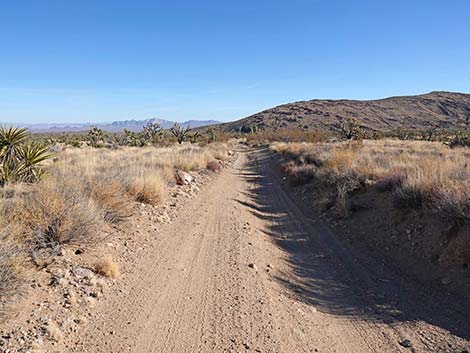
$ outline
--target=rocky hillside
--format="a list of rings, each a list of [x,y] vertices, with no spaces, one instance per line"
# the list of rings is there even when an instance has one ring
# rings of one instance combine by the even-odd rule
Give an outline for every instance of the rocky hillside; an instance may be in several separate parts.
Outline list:
[[[358,119],[363,127],[374,130],[387,130],[399,128],[410,128],[417,129],[435,126],[449,128],[465,126],[466,120],[470,115],[470,94],[446,92],[433,92],[424,95],[393,97],[383,99],[366,101],[352,100],[320,100],[302,101],[283,105],[263,111],[240,120],[220,125],[223,131],[249,131],[254,127],[269,129],[278,127],[289,128],[301,128],[334,129],[338,127],[340,123],[346,119],[353,118]]]

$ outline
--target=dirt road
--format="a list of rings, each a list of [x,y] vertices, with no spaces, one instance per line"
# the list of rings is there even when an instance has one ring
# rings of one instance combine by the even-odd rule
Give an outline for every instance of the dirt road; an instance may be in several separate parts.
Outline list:
[[[461,352],[469,348],[470,327],[468,307],[415,289],[410,281],[396,276],[381,263],[358,253],[340,242],[307,211],[303,209],[283,186],[270,155],[265,151],[241,150],[233,167],[226,170],[196,198],[192,200],[174,222],[164,227],[145,249],[139,252],[115,292],[98,311],[84,332],[67,344],[71,351],[80,352],[330,352]]]

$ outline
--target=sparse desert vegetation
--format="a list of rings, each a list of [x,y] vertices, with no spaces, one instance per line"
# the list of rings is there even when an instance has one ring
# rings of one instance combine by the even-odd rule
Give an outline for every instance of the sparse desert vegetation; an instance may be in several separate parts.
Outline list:
[[[470,215],[470,151],[464,148],[458,149],[451,149],[441,143],[418,141],[381,140],[368,140],[355,142],[308,144],[296,144],[274,143],[271,147],[273,151],[288,158],[282,167],[294,183],[298,184],[309,181],[313,181],[334,186],[338,192],[338,197],[361,189],[373,187],[381,191],[390,191],[395,193],[397,207],[414,208],[425,207],[431,211],[451,220],[467,220]]]
[[[113,260],[109,257],[106,257],[96,262],[94,268],[95,272],[103,276],[108,278],[115,279],[119,277],[120,276],[120,272],[118,264]]]
[[[103,240],[102,232],[105,227],[123,222],[133,214],[135,202],[153,205],[160,205],[167,195],[169,186],[175,185],[175,171],[195,172],[203,170],[212,165],[220,165],[229,158],[227,144],[213,143],[202,147],[192,144],[188,144],[169,147],[121,147],[113,149],[54,147],[54,154],[46,147],[40,150],[44,153],[27,173],[35,178],[3,179],[4,186],[0,188],[0,230],[2,238],[0,249],[0,291],[2,310],[11,298],[20,292],[21,277],[28,271],[30,276],[32,271],[49,266],[65,246],[72,245],[83,248],[92,247]],[[118,277],[119,271],[112,261],[108,259],[97,264],[96,269],[100,274],[113,278]],[[11,160],[2,157],[3,167],[13,165],[5,162]],[[23,131],[21,141],[27,138],[27,132]],[[42,178],[36,177],[40,169]],[[12,150],[5,148],[12,155]],[[99,134],[95,131],[94,136]]]
[[[466,148],[453,148],[438,142],[393,140],[385,139],[313,144],[305,143],[273,143],[270,148],[282,158],[281,170],[293,186],[306,185],[311,192],[310,204],[322,212],[332,213],[353,232],[352,238],[366,232],[361,242],[375,243],[376,249],[395,247],[399,256],[409,252],[409,257],[422,258],[448,268],[459,269],[468,266],[470,259],[470,249],[468,241],[470,237],[470,150]]]

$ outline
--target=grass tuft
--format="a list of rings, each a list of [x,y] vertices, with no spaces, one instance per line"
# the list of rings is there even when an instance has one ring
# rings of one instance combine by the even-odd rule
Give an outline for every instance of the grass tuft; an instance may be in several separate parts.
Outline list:
[[[120,276],[120,272],[118,264],[113,260],[109,257],[105,257],[105,258],[100,260],[95,264],[94,269],[95,272],[100,275],[108,278],[115,279],[119,277]]]

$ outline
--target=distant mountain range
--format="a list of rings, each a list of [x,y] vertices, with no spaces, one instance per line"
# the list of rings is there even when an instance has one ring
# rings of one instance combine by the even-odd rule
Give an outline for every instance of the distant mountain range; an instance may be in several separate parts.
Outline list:
[[[175,122],[169,120],[154,118],[150,119],[140,120],[131,120],[117,121],[106,123],[39,123],[35,124],[17,123],[0,123],[0,125],[10,125],[23,127],[27,128],[31,131],[37,133],[79,132],[89,130],[93,125],[105,131],[112,132],[119,132],[125,129],[133,131],[140,131],[144,126],[150,122],[154,122],[158,123],[165,129],[172,127]],[[183,122],[179,122],[180,125],[185,128],[189,126],[192,128],[201,127],[220,123],[219,121],[211,120],[190,120]]]

